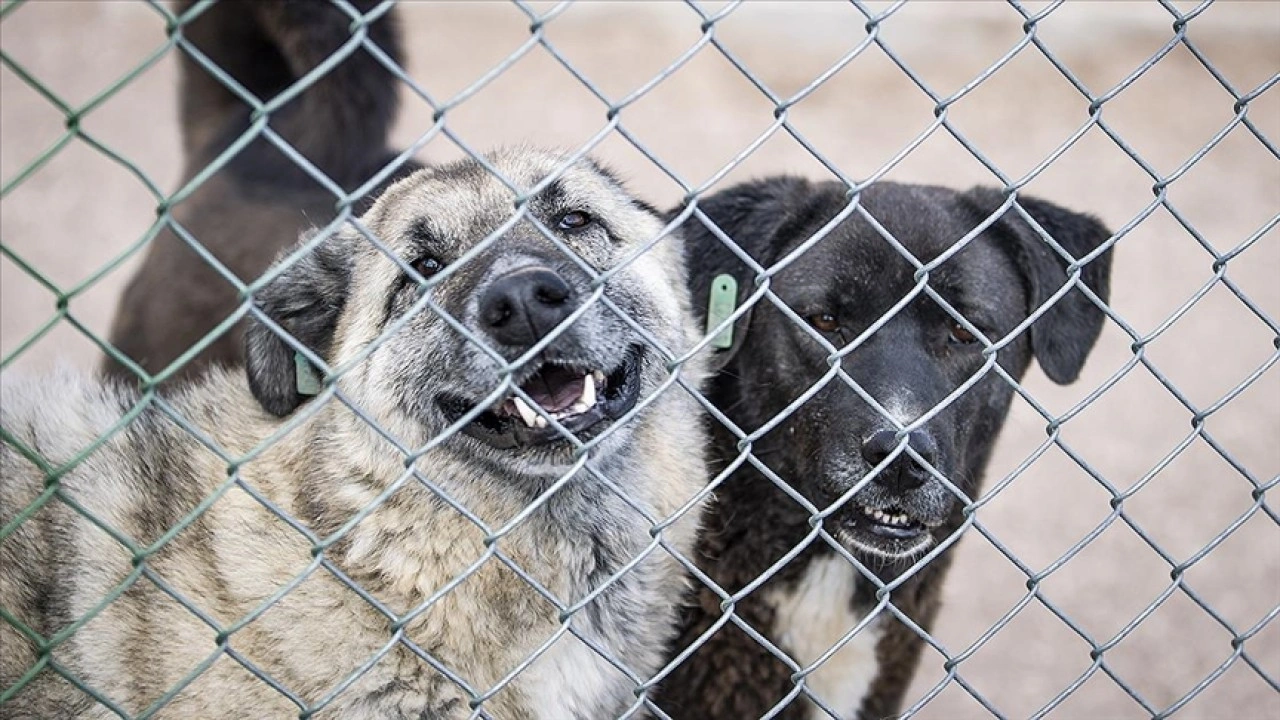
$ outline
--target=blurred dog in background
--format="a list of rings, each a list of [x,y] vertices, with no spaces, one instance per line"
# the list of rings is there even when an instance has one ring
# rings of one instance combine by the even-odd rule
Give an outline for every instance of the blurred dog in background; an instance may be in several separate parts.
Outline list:
[[[336,216],[339,198],[266,137],[260,135],[226,159],[225,164],[172,210],[178,224],[241,282],[254,282],[303,229],[324,225]],[[376,178],[380,181],[350,206],[358,216],[387,185],[421,166],[409,158],[399,162],[386,144],[398,106],[396,77],[362,45],[357,45],[338,63],[269,117],[267,126],[343,192],[354,192]],[[260,101],[271,101],[352,41],[352,18],[331,3],[294,0],[223,0],[208,7],[181,30],[185,39],[204,57]],[[150,244],[142,263],[123,293],[109,337],[111,343],[149,374],[161,372],[225,321],[243,303],[237,288],[172,229],[166,228]],[[180,54],[180,112],[187,182],[218,161],[256,124],[249,105],[188,50]],[[216,337],[177,372],[177,377],[194,377],[210,364],[240,364],[243,360],[243,321]],[[397,64],[403,55],[396,8],[392,9],[367,26],[367,39]],[[109,358],[104,367],[114,376],[133,377],[131,370]],[[379,4],[376,0],[352,0],[353,7],[365,13]],[[199,5],[195,0],[180,0],[174,9],[181,15]]]

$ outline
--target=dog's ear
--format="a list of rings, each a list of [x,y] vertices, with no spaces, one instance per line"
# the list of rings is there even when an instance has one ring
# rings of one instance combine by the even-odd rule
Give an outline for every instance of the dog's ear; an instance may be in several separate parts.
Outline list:
[[[766,268],[775,262],[795,235],[809,225],[816,226],[830,218],[818,217],[822,210],[829,209],[828,197],[832,189],[797,177],[781,176],[742,183],[698,201],[698,208],[753,261]],[[695,216],[690,216],[682,226],[691,289],[700,327],[705,327],[712,287],[717,277],[726,273],[735,279],[737,286],[736,308],[740,306],[755,290],[756,272]],[[737,354],[748,338],[753,306],[740,316],[733,328],[731,346],[716,350],[712,360],[712,370],[719,371]],[[678,215],[683,208],[676,208],[667,214],[668,221]]]
[[[1076,287],[1061,296],[1030,328],[1030,339],[1034,356],[1049,378],[1060,384],[1074,382],[1102,329],[1104,313]],[[1068,282],[1066,271],[1068,264],[1014,208],[1010,207],[991,229],[1023,275],[1030,295],[1030,311],[1036,310]],[[1017,202],[1060,246],[1077,259],[1091,253],[1111,237],[1111,232],[1097,219],[1089,215],[1073,212],[1036,198],[1020,196]],[[1109,248],[1083,267],[1080,278],[1105,303],[1109,297],[1111,252]],[[1002,192],[987,188],[976,188],[961,196],[986,219],[1005,202]]]
[[[355,238],[339,234],[325,239],[309,253],[297,259],[270,283],[255,294],[255,305],[298,342],[322,358],[328,358],[339,316],[348,296],[351,273],[349,247]],[[294,345],[252,314],[245,332],[246,370],[251,391],[265,410],[280,417],[290,414],[307,399],[299,390]],[[302,244],[306,244],[315,232],[303,235]]]

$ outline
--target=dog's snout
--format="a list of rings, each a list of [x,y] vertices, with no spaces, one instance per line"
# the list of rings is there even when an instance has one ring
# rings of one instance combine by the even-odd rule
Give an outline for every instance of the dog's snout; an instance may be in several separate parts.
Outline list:
[[[545,336],[572,312],[572,289],[559,274],[545,267],[532,267],[514,271],[496,279],[480,298],[479,317],[482,327],[497,341],[508,346],[529,346]]]
[[[925,483],[930,477],[930,472],[908,455],[905,450],[876,477],[874,481],[892,491],[901,492],[916,489]],[[873,433],[865,439],[861,449],[864,459],[874,467],[886,459],[898,445],[900,441],[896,433],[891,430],[881,430]],[[918,429],[909,433],[909,445],[920,457],[931,465],[935,465],[938,449],[936,441],[930,433]]]

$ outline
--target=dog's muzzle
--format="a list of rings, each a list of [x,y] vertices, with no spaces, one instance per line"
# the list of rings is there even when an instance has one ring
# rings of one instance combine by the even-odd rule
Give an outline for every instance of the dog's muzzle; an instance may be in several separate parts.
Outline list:
[[[932,531],[944,522],[954,502],[954,498],[941,482],[904,450],[888,464],[883,464],[901,443],[901,438],[892,430],[879,430],[867,436],[860,450],[868,472],[880,465],[879,471],[868,485],[854,495],[835,517],[840,537],[854,549],[887,558],[907,557],[925,551],[933,542]],[[911,447],[923,460],[936,467],[939,457],[937,441],[926,430],[911,431],[908,439]]]
[[[513,379],[520,389],[485,409],[462,427],[462,432],[491,446],[504,449],[568,442],[570,433],[581,440],[600,431],[633,408],[639,397],[644,350],[642,345],[608,344],[579,342],[579,328],[563,326],[580,304],[580,295],[559,271],[537,260],[495,276],[480,294],[473,329],[487,336],[508,358],[520,357],[555,331],[562,333],[540,355],[520,369]],[[442,396],[438,402],[448,420],[453,423],[475,411],[479,397]]]

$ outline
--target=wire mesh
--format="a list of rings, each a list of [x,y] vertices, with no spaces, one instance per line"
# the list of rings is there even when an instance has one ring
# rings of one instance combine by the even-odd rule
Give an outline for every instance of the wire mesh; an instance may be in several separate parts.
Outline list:
[[[1234,399],[1259,386],[1280,358],[1280,329],[1257,294],[1234,280],[1227,270],[1280,223],[1273,207],[1266,222],[1226,251],[1199,230],[1170,192],[1174,185],[1234,133],[1248,133],[1258,153],[1280,160],[1275,144],[1251,111],[1280,80],[1278,71],[1252,87],[1236,87],[1194,39],[1194,28],[1213,0],[1189,7],[1159,0],[1170,30],[1162,45],[1116,83],[1093,88],[1042,39],[1041,26],[1053,20],[1063,2],[1006,4],[1022,21],[1020,38],[952,93],[935,89],[885,34],[908,4],[851,3],[866,33],[793,93],[777,92],[723,36],[722,25],[744,10],[742,2],[711,8],[689,0],[683,18],[698,34],[685,50],[628,93],[610,92],[558,46],[551,32],[574,3],[542,7],[515,0],[529,35],[488,71],[449,96],[435,95],[369,37],[368,27],[394,9],[390,0],[363,13],[345,0],[330,1],[351,19],[350,40],[274,98],[257,98],[184,36],[184,28],[214,4],[202,1],[183,13],[149,0],[167,35],[139,64],[81,104],[64,99],[7,48],[0,49],[0,65],[59,114],[66,127],[47,147],[2,180],[0,202],[9,199],[67,147],[80,142],[127,171],[153,200],[157,217],[134,243],[78,283],[59,283],[11,242],[0,243],[0,254],[51,294],[53,313],[0,359],[4,371],[56,328],[69,325],[141,380],[141,395],[99,439],[57,466],[2,427],[0,438],[45,473],[45,491],[0,528],[1,543],[50,503],[63,503],[112,537],[131,558],[134,571],[75,622],[47,638],[0,606],[0,618],[36,645],[39,661],[0,694],[0,703],[21,703],[20,691],[39,673],[56,673],[119,717],[152,717],[222,657],[237,663],[295,706],[301,718],[321,712],[386,655],[402,648],[462,690],[470,717],[490,717],[485,705],[568,633],[627,675],[635,694],[622,716],[670,716],[654,695],[664,679],[726,626],[739,629],[791,670],[793,687],[764,717],[783,717],[807,700],[822,716],[841,717],[841,711],[810,687],[807,679],[883,617],[898,620],[927,645],[924,663],[942,669],[937,682],[908,697],[903,716],[925,715],[943,692],[959,688],[992,717],[1010,716],[995,692],[967,679],[964,665],[1030,607],[1040,606],[1083,642],[1084,669],[1050,696],[1035,698],[1032,718],[1052,714],[1085,684],[1105,676],[1143,716],[1167,717],[1180,711],[1231,669],[1244,666],[1261,680],[1273,706],[1280,691],[1274,645],[1253,647],[1280,611],[1280,597],[1265,614],[1242,625],[1198,590],[1188,573],[1250,521],[1261,517],[1272,540],[1280,519],[1265,496],[1280,480],[1237,456],[1211,422]],[[351,229],[427,289],[443,283],[520,222],[533,222],[543,237],[589,276],[593,292],[580,309],[604,305],[660,352],[670,379],[618,424],[629,422],[663,392],[691,393],[736,440],[737,458],[670,517],[654,517],[594,463],[593,452],[612,432],[583,443],[548,414],[545,419],[573,445],[576,462],[520,513],[498,527],[484,521],[416,465],[419,459],[477,417],[487,405],[513,393],[535,408],[537,404],[514,380],[521,367],[559,338],[568,321],[511,362],[424,293],[411,311],[347,364],[333,367],[254,304],[257,294],[345,227]],[[997,220],[998,212],[927,263],[916,258],[858,202],[862,193],[940,135],[959,145],[1006,197],[1002,207],[1030,224],[1045,244],[1067,263],[1068,282],[1005,337],[987,337],[930,284],[929,277]],[[886,460],[828,507],[816,506],[752,451],[755,445],[827,385],[844,384],[891,422],[901,438],[922,427],[989,374],[1001,378],[1045,428],[1034,449],[1012,469],[995,467],[980,496],[971,497],[904,440]],[[240,299],[236,311],[168,367],[150,374],[79,319],[71,309],[90,289],[142,252],[166,227],[233,286]],[[257,139],[268,142],[331,195],[336,215],[288,258],[254,281],[243,283],[171,213]],[[173,52],[190,57],[252,110],[250,128],[173,194],[86,127],[85,119]],[[264,323],[322,372],[320,395],[246,453],[230,453],[208,437],[157,389],[246,317]],[[510,217],[441,274],[424,279],[356,216],[353,208],[424,147],[442,140],[498,178],[513,195]],[[419,312],[436,314],[496,362],[498,381],[489,397],[424,446],[406,444],[339,388],[338,381]],[[402,91],[430,107],[431,123],[386,167],[356,190],[347,192],[273,129],[269,119],[355,52],[367,52],[398,80]],[[219,458],[227,474],[214,492],[150,544],[140,544],[75,501],[58,483],[146,412],[158,412]],[[147,562],[232,489],[246,493],[308,546],[312,557],[302,571],[233,623],[220,622],[173,587]],[[239,472],[327,405],[337,403],[364,420],[394,451],[404,473],[334,532],[323,536],[274,503]],[[54,651],[137,583],[151,583],[210,629],[216,639],[204,662],[135,715],[56,660]],[[619,139],[677,187],[682,200],[663,232],[611,269],[596,271],[529,212],[529,201],[574,163]],[[540,51],[596,101],[602,124],[542,182],[530,188],[506,177],[449,122],[521,61]],[[738,310],[691,348],[667,348],[603,292],[609,280],[686,222],[702,224],[753,270],[752,289]],[[327,552],[404,487],[421,488],[477,527],[485,549],[465,571],[406,612],[393,611],[344,571]],[[312,576],[323,573],[350,589],[387,621],[386,644],[311,702],[233,648],[234,637]],[[558,597],[503,550],[503,540],[578,473],[587,474],[643,516],[651,535],[644,548],[586,598]],[[756,428],[739,428],[682,374],[685,363],[744,313],[767,304],[804,329],[827,352],[830,371],[778,415]],[[560,627],[496,683],[480,688],[410,638],[404,628],[491,561],[506,567],[555,608]],[[755,261],[715,224],[699,203],[771,141],[789,137],[846,189],[848,202],[842,211],[791,253],[765,266]],[[775,278],[804,254],[822,252],[821,241],[844,220],[867,220],[915,269],[916,287],[881,321],[844,345],[832,344],[774,290]],[[722,614],[716,624],[651,677],[637,674],[578,628],[574,615],[654,553],[670,554],[719,599]],[[711,53],[729,64],[771,107],[768,125],[700,182],[690,179],[628,124],[631,113],[697,59]],[[719,586],[663,537],[668,526],[684,518],[742,467],[761,473],[809,516],[811,532],[752,582],[735,591]],[[905,305],[928,297],[983,343],[983,368],[926,413],[902,423],[841,365]],[[885,581],[823,523],[901,455],[912,457],[964,504],[961,528],[890,581]],[[870,173],[851,173],[812,139],[792,115],[843,70],[873,54],[889,62],[932,107],[928,124]],[[1019,202],[1020,194],[1082,141],[1100,133],[1149,180],[1152,199],[1088,256],[1074,257]],[[1080,123],[1024,174],[1010,173],[953,119],[953,109],[1013,62],[1031,55],[1045,61],[1079,94]],[[734,610],[811,547],[827,547],[873,587],[873,608],[812,662],[802,663]],[[1070,290],[1082,293],[1129,342],[1130,357],[1063,410],[1054,410],[995,360]],[[1081,281],[1083,267],[1116,248],[1157,213],[1165,213],[1203,250],[1213,272],[1176,309],[1144,331]],[[1109,104],[1184,50],[1220,85],[1231,116],[1186,159],[1162,171],[1107,114]],[[893,594],[960,540],[987,543],[1025,580],[1025,594],[970,641],[946,642],[895,605]],[[1047,455],[1060,453],[1101,490],[1106,516],[1048,562],[1028,562],[983,520],[983,511]],[[1066,426],[1135,373],[1145,373],[1163,387],[1190,421],[1190,427],[1158,461],[1137,478],[1112,476],[1069,442]],[[1271,351],[1242,378],[1206,401],[1185,392],[1148,349],[1212,292],[1226,289],[1256,322],[1254,334],[1267,336]],[[1045,591],[1045,583],[1104,534],[1124,527],[1159,559],[1168,584],[1118,627],[1100,631],[1076,620]],[[1248,507],[1192,552],[1170,551],[1129,509],[1131,502],[1191,446],[1210,449],[1231,469],[1212,491],[1248,495]],[[1191,602],[1221,628],[1226,657],[1195,682],[1154,699],[1108,659],[1144,622],[1175,596]],[[28,3],[12,0],[0,8],[0,23],[21,14]],[[1261,581],[1276,583],[1272,567]]]

